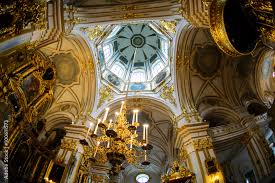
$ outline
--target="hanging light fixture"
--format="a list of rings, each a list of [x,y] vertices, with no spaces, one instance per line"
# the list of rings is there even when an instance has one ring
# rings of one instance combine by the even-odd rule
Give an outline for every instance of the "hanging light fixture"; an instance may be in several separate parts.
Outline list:
[[[122,163],[126,162],[130,164],[137,163],[138,158],[142,156],[144,157],[144,161],[141,162],[142,165],[149,165],[150,163],[148,160],[148,153],[153,147],[149,144],[148,137],[148,131],[149,125],[144,123],[143,128],[143,138],[139,142],[137,131],[139,125],[138,118],[138,110],[133,110],[133,115],[131,123],[127,121],[126,114],[127,109],[126,107],[126,103],[123,101],[120,108],[120,112],[116,112],[114,121],[111,119],[107,120],[109,108],[105,108],[105,113],[102,120],[98,119],[97,123],[91,135],[92,139],[94,139],[96,143],[93,149],[88,149],[88,144],[85,139],[80,141],[87,151],[90,151],[90,155],[89,159],[93,162],[99,162],[104,163],[108,162],[112,165],[111,174],[118,174],[122,167]],[[87,137],[90,132],[90,127],[86,136]]]

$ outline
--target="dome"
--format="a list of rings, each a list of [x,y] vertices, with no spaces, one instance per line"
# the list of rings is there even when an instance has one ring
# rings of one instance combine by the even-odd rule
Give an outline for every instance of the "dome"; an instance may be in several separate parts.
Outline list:
[[[152,23],[140,23],[136,24],[131,24],[115,25],[110,32],[97,46],[101,69],[101,73],[103,80],[117,89],[122,92],[127,90],[132,91],[151,91],[157,88],[162,83],[170,77],[170,55],[171,45],[170,40],[158,27],[158,26]]]

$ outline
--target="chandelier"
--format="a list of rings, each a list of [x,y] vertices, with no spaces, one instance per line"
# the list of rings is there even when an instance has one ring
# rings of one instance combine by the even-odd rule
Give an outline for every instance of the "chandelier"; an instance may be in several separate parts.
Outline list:
[[[127,162],[129,164],[133,164],[137,163],[138,159],[141,158],[143,159],[141,164],[146,166],[150,164],[147,157],[148,152],[154,147],[148,143],[148,131],[149,125],[144,123],[143,128],[143,138],[139,142],[137,131],[138,126],[139,128],[138,115],[138,110],[133,110],[133,115],[131,123],[127,121],[126,113],[127,109],[126,107],[126,103],[123,101],[120,108],[120,111],[115,113],[115,117],[113,121],[112,119],[107,120],[109,108],[105,108],[105,113],[103,119],[98,119],[97,123],[91,135],[90,134],[91,126],[90,126],[85,139],[79,141],[84,146],[84,150],[86,155],[91,162],[105,163],[109,162],[111,166],[110,174],[117,174],[123,169],[122,164]],[[95,142],[95,147],[93,148],[89,147],[86,140],[89,134]]]

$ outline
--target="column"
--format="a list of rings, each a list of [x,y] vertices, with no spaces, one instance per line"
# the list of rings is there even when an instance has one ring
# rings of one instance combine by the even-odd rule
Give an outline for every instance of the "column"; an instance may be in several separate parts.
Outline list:
[[[183,157],[187,160],[187,164],[189,169],[194,173],[195,173],[196,179],[195,179],[197,183],[221,183],[225,182],[221,168],[218,163],[213,148],[212,141],[207,132],[209,125],[206,123],[201,122],[197,123],[188,123],[183,125],[178,131],[178,135],[176,141],[176,147],[181,149]]]
[[[74,160],[72,163],[71,161],[70,170],[67,175],[68,175],[67,178],[67,182],[71,182],[73,183],[75,182],[78,175],[78,171],[80,167],[82,159],[82,155],[83,151],[81,146],[79,143],[77,149],[73,158]]]
[[[259,181],[266,176],[268,176],[271,172],[272,162],[271,164],[272,158],[273,156],[272,151],[269,147],[266,140],[263,135],[260,131],[258,125],[257,125],[252,128],[250,128],[246,134],[242,137],[243,142],[246,146],[250,157],[255,168],[258,180]]]

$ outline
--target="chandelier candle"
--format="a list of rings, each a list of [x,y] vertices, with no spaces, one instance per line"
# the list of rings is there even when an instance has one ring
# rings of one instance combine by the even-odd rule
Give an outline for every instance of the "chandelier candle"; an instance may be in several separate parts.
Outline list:
[[[121,113],[123,108],[123,106],[125,102],[123,101],[122,100],[121,109],[120,107],[120,112],[118,113]]]
[[[148,124],[144,124],[143,127],[143,139],[146,145],[148,144],[148,129],[149,125]]]
[[[110,139],[107,144],[107,148],[110,148]]]
[[[109,108],[106,108],[105,111],[104,117],[102,122],[104,123],[107,117],[109,110]]]
[[[133,110],[132,125],[133,125],[135,121],[135,110]]]
[[[98,126],[101,121],[101,119],[98,119],[98,121],[94,131],[95,136],[96,135],[98,128]]]
[[[87,139],[87,137],[91,129],[92,123],[90,123],[89,128],[86,135],[85,139]]]
[[[98,148],[100,144],[99,140],[97,143],[97,144],[94,154],[93,158],[94,156],[94,159],[98,150]]]
[[[111,128],[112,120],[111,118],[109,121],[108,130]]]
[[[143,138],[142,138],[144,142],[145,140],[145,125],[143,125]]]
[[[133,146],[133,135],[131,135],[131,139],[130,148],[131,150]]]
[[[138,122],[138,110],[136,110],[136,122]]]
[[[146,146],[148,143],[148,129],[149,125],[148,124],[144,127],[146,127]]]

